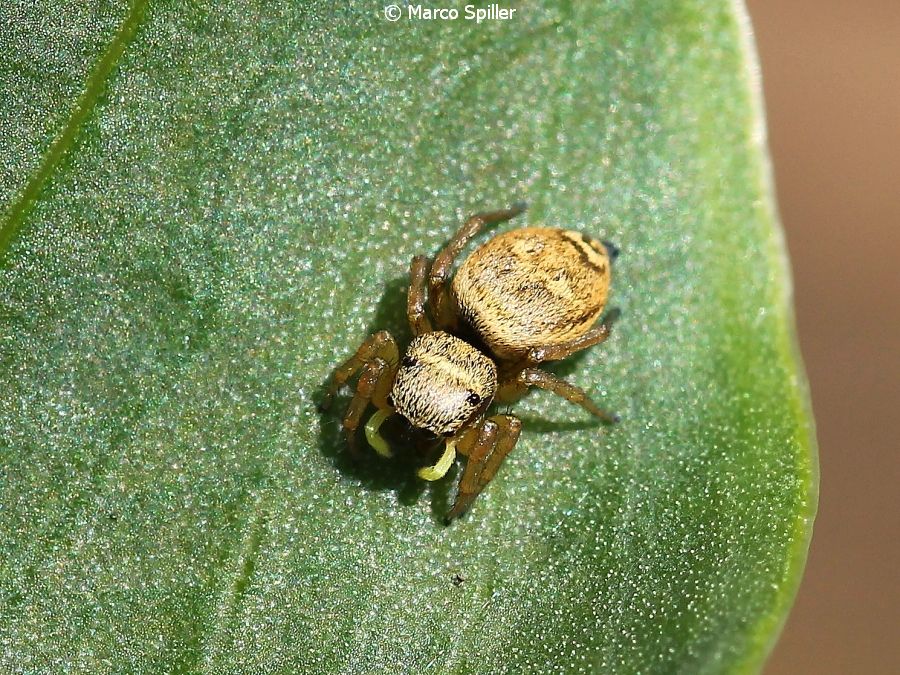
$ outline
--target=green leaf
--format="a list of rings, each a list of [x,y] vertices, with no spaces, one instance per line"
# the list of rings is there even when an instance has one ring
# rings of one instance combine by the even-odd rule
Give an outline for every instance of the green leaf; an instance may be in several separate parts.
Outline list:
[[[21,1],[0,8],[0,250],[0,669],[32,672],[745,672],[759,668],[787,612],[802,570],[816,499],[814,443],[804,379],[794,340],[784,248],[774,215],[753,59],[743,9],[722,1],[523,3],[510,20],[385,20],[377,3],[266,2],[87,4]],[[607,430],[561,399],[536,391],[513,407],[526,423],[519,445],[466,518],[447,528],[439,522],[453,494],[452,479],[426,486],[403,464],[347,461],[340,435],[340,409],[320,415],[313,401],[330,372],[373,330],[387,328],[405,340],[403,309],[408,262],[415,253],[435,254],[468,213],[528,200],[529,212],[500,229],[535,223],[585,230],[621,245],[610,302],[624,311],[611,340],[555,368],[625,420]]]

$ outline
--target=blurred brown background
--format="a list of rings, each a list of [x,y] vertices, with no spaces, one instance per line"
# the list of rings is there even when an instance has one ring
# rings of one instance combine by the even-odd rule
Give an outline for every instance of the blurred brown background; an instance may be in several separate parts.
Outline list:
[[[748,0],[762,66],[770,139],[780,209],[792,261],[800,341],[810,381],[820,448],[821,481],[820,504],[806,572],[795,606],[765,672],[769,675],[900,673],[900,411],[900,0]]]

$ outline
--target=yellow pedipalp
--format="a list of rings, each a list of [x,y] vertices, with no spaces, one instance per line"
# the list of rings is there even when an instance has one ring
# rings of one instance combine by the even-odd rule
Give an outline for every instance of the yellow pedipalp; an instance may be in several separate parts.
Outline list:
[[[370,446],[381,456],[385,458],[391,458],[393,453],[386,441],[379,433],[379,429],[385,420],[393,414],[393,410],[378,410],[368,421],[365,427],[365,435]]]
[[[446,474],[456,457],[456,439],[447,440],[444,452],[440,458],[434,465],[424,467],[418,470],[418,476],[424,480],[433,481],[440,479]]]

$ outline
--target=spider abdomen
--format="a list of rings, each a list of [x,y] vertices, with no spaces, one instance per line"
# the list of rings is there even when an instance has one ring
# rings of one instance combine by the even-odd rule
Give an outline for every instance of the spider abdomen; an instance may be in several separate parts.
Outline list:
[[[611,279],[610,258],[604,245],[577,232],[557,229],[531,227],[511,231],[494,237],[477,249],[463,263],[452,281],[452,291],[459,315],[473,329],[496,356],[506,359],[522,357],[532,348],[551,346],[570,341],[586,333],[601,315],[606,302]]]

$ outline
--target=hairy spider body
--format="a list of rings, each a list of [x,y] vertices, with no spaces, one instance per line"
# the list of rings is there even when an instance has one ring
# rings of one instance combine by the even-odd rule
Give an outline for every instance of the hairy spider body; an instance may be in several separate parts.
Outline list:
[[[475,331],[494,356],[503,360],[521,359],[532,348],[566,343],[585,334],[601,315],[607,298],[611,275],[608,253],[602,243],[585,238],[581,233],[554,229],[530,227],[504,233],[489,240],[463,262],[452,281],[452,294],[459,317]]]
[[[369,403],[379,409],[365,425],[367,441],[380,455],[389,457],[393,452],[379,432],[382,423],[396,413],[406,420],[410,427],[435,438],[445,437],[444,451],[434,463],[418,470],[421,478],[435,481],[447,473],[458,453],[468,457],[454,504],[447,515],[447,523],[466,512],[517,442],[522,422],[512,414],[485,416],[493,400],[512,402],[534,386],[556,393],[609,423],[619,419],[597,407],[582,389],[536,367],[542,362],[560,359],[605,340],[619,311],[613,310],[599,323],[611,283],[611,263],[618,249],[572,231],[532,227],[513,230],[490,239],[463,261],[450,285],[450,268],[467,243],[485,226],[509,220],[524,211],[524,205],[470,217],[430,265],[424,255],[413,258],[406,313],[414,338],[401,357],[395,340],[384,330],[372,335],[335,373],[326,394],[326,403],[351,378],[359,374],[356,392],[342,420],[348,443],[356,453],[356,432]]]
[[[452,436],[470,419],[489,405],[497,390],[497,368],[492,360],[466,342],[443,331],[433,331],[414,338],[407,349],[396,375],[388,403],[414,426],[442,436]],[[429,387],[422,387],[422,381],[428,381]]]

